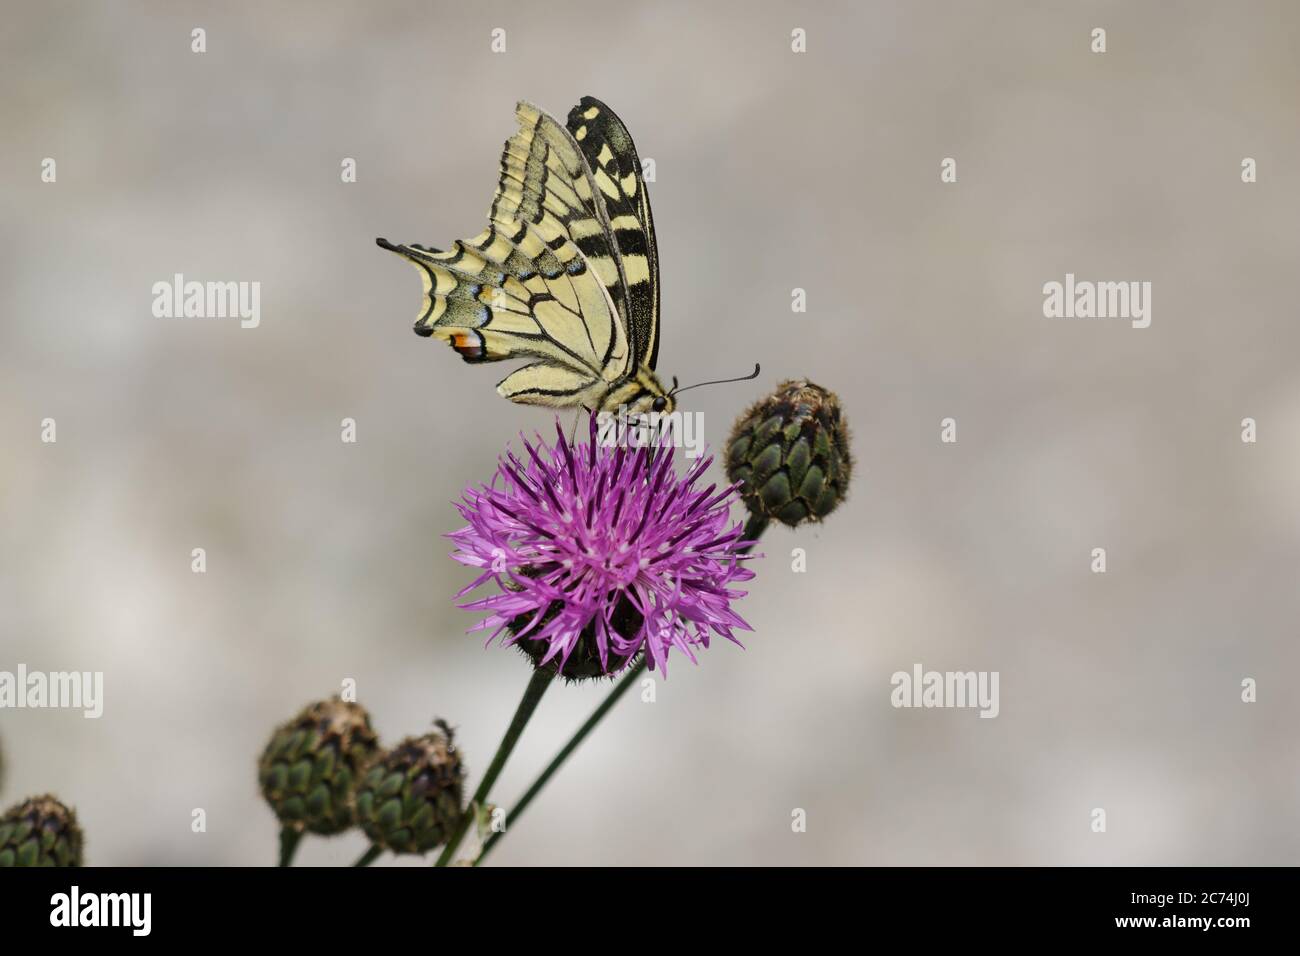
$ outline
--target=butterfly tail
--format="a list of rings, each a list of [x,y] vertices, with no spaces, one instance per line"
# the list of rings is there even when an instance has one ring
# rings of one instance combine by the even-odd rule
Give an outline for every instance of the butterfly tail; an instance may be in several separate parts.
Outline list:
[[[457,240],[449,252],[413,244],[395,244],[379,237],[377,245],[401,256],[413,265],[421,275],[424,293],[421,310],[414,324],[414,332],[423,337],[435,337],[446,342],[466,361],[472,363],[496,360],[508,356],[503,350],[493,348],[492,336],[487,333],[489,325],[504,323],[506,313],[526,311],[526,305],[513,298],[505,288],[508,273],[502,264],[486,258],[470,244]]]

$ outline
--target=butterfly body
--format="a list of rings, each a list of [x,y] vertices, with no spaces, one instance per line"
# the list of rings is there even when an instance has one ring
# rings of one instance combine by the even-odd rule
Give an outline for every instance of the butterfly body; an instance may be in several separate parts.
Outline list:
[[[506,143],[487,229],[471,240],[457,240],[445,251],[414,244],[376,243],[406,258],[422,273],[425,303],[415,323],[416,334],[443,339],[468,363],[530,359],[498,383],[497,393],[517,403],[614,411],[623,406],[631,413],[672,411],[673,397],[656,375],[659,329],[658,258],[649,203],[636,150],[623,122],[601,102],[586,96],[569,114],[567,127],[526,101],[517,105],[518,130]]]

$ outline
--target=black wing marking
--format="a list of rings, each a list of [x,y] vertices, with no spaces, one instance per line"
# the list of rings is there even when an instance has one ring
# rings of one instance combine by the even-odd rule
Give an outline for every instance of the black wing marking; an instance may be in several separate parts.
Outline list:
[[[588,96],[570,111],[566,125],[586,159],[607,214],[614,240],[617,263],[627,291],[628,333],[635,361],[655,368],[658,354],[660,301],[658,257],[650,205],[637,152],[625,125],[612,110],[599,100]],[[587,252],[579,238],[579,248]]]

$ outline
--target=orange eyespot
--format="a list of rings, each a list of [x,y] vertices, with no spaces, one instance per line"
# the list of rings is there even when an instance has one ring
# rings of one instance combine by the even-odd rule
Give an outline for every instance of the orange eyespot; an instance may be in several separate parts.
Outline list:
[[[474,331],[453,333],[448,340],[450,345],[467,362],[481,361],[486,356],[482,338]]]

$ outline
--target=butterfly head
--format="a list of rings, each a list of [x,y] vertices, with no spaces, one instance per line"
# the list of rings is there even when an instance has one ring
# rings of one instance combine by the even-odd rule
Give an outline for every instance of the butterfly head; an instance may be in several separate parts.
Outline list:
[[[621,408],[629,415],[640,415],[652,413],[663,415],[671,413],[675,407],[674,395],[663,385],[654,371],[643,363],[634,376],[609,391],[601,404],[601,411],[617,412]]]
[[[601,404],[601,410],[613,412],[622,408],[629,414],[637,415],[651,413],[663,415],[671,414],[675,408],[675,396],[680,392],[703,386],[751,380],[760,375],[760,365],[756,363],[754,371],[748,375],[730,379],[717,380],[681,387],[674,376],[672,389],[665,389],[654,371],[645,365],[640,366],[635,377],[610,390]]]

